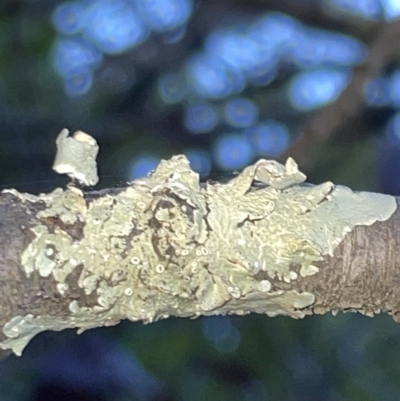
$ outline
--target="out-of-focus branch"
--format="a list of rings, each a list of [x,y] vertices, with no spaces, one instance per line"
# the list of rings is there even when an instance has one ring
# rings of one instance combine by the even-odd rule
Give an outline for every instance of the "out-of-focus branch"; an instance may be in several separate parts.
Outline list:
[[[325,107],[310,117],[301,129],[301,133],[298,140],[294,143],[282,157],[282,160],[289,156],[293,156],[306,171],[311,168],[315,159],[313,156],[324,142],[338,134],[343,127],[350,121],[358,117],[364,106],[364,88],[366,83],[380,74],[390,63],[399,58],[400,52],[399,39],[400,41],[400,21],[383,25],[375,40],[370,47],[368,55],[364,63],[355,68],[351,82],[335,102]]]

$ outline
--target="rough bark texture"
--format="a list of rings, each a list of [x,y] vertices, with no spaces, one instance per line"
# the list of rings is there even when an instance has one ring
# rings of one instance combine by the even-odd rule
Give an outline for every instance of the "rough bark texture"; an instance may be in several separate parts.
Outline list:
[[[305,177],[290,158],[284,167],[275,161],[262,160],[249,167],[227,184],[213,183],[202,185],[183,156],[177,156],[168,161],[163,161],[151,176],[122,188],[85,193],[73,187],[37,197],[12,190],[3,191],[0,197],[0,328],[0,347],[20,354],[31,338],[41,331],[77,327],[80,331],[104,325],[114,325],[124,318],[147,323],[170,316],[193,317],[202,315],[264,313],[271,317],[281,314],[297,318],[314,313],[343,310],[359,311],[371,316],[382,311],[397,316],[400,311],[399,226],[399,211],[394,197],[369,193],[354,193],[347,188],[325,183],[318,186],[303,184]]]

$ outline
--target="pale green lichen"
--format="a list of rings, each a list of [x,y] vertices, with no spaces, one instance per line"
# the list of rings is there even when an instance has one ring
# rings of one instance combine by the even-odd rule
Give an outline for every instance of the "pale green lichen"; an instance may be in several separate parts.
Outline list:
[[[89,186],[97,185],[98,181],[96,158],[99,150],[98,144],[95,139],[89,135],[81,131],[77,131],[70,138],[68,129],[63,129],[58,136],[56,140],[57,152],[53,167],[56,172],[60,174],[66,174],[73,179],[77,180],[84,185]]]
[[[323,255],[332,255],[335,249],[348,233],[357,225],[370,225],[378,221],[387,220],[397,208],[394,197],[380,194],[364,192],[356,193],[345,187],[335,186],[330,182],[315,186],[307,184],[296,185],[306,177],[298,174],[292,160],[288,159],[286,167],[276,168],[276,162],[262,160],[244,170],[242,174],[227,185],[208,186],[207,191],[211,211],[208,218],[213,231],[220,240],[209,241],[210,252],[219,255],[220,263],[213,264],[213,273],[224,274],[230,270],[230,266],[240,266],[255,274],[265,270],[271,279],[277,278],[289,282],[295,278],[294,272],[304,276],[315,274],[319,270],[313,263],[323,259]],[[261,189],[249,191],[255,177],[266,180],[271,185]],[[271,165],[275,173],[274,180],[270,179]],[[288,164],[290,169],[287,179],[285,177]],[[220,219],[219,216],[231,216],[227,219]],[[272,212],[266,212],[265,203]],[[266,169],[264,175],[259,171]],[[273,186],[278,182],[278,188]],[[299,266],[296,270],[292,266]]]
[[[86,204],[82,192],[71,187],[64,191],[60,188],[55,189],[54,191],[47,196],[45,195],[40,195],[39,197],[47,206],[51,206],[51,208],[47,208],[38,213],[38,218],[54,217],[54,210],[58,210],[58,215],[64,224],[73,224],[77,221],[83,221],[86,208]]]
[[[0,348],[4,349],[11,349],[16,355],[20,356],[23,350],[29,341],[37,334],[42,330],[35,324],[33,328],[29,325],[28,320],[34,316],[30,315],[26,315],[25,317],[19,316],[14,317],[10,321],[5,324],[3,328],[3,332],[8,338],[4,341],[0,343]]]
[[[8,338],[0,343],[0,348],[5,350],[10,349],[17,355],[21,355],[23,350],[32,338],[41,332],[49,330],[58,331],[73,327],[80,327],[77,333],[81,333],[85,330],[103,325],[107,326],[115,324],[119,322],[103,316],[101,310],[94,309],[94,313],[92,308],[80,308],[76,301],[72,301],[70,308],[72,317],[68,319],[61,319],[56,317],[34,316],[31,313],[24,316],[15,316],[3,326],[3,333]],[[93,313],[92,319],[89,324],[89,313]]]
[[[316,186],[304,184],[305,176],[290,158],[284,167],[275,161],[262,160],[247,168],[229,183],[200,186],[198,174],[192,171],[185,156],[176,156],[168,161],[162,161],[154,173],[148,177],[133,182],[118,193],[85,200],[82,192],[73,188],[64,191],[58,190],[30,201],[42,200],[48,206],[36,216],[43,222],[31,229],[34,237],[22,254],[21,263],[28,277],[35,271],[56,281],[56,287],[63,297],[68,297],[69,287],[66,282],[70,274],[79,267],[78,285],[86,295],[94,296],[98,304],[86,307],[78,299],[69,303],[70,316],[61,321],[29,316],[14,318],[4,326],[3,333],[8,337],[0,346],[20,352],[34,333],[49,329],[60,330],[66,327],[78,327],[80,332],[99,325],[114,324],[123,318],[148,322],[171,316],[191,316],[234,313],[243,314],[254,312],[275,316],[281,314],[297,318],[305,316],[303,310],[315,302],[314,294],[285,289],[300,276],[318,274],[318,269],[314,263],[333,253],[346,234],[357,225],[368,225],[388,219],[396,209],[394,197],[368,193],[354,193],[346,188],[327,183]],[[64,223],[50,232],[45,220],[49,218]],[[78,223],[82,234],[73,238],[74,231],[67,228]],[[253,186],[258,179],[263,185]],[[12,193],[22,199],[25,195]]]
[[[54,233],[49,233],[48,228],[43,225],[32,227],[31,231],[35,234],[35,239],[27,247],[20,258],[28,278],[33,271],[37,270],[41,276],[46,277],[53,273],[55,269],[59,270],[60,264],[60,259],[62,264],[65,260],[60,252],[55,252],[55,254],[49,255],[47,250],[51,249],[53,253],[55,246],[57,250],[71,247],[72,241],[69,235],[60,229],[56,229]]]

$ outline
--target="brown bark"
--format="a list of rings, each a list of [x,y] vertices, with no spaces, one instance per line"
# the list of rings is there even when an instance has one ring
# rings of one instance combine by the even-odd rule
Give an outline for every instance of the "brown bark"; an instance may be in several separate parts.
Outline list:
[[[345,238],[336,249],[333,257],[328,256],[321,262],[316,262],[321,271],[316,275],[298,279],[299,288],[304,291],[310,291],[315,294],[317,298],[315,303],[310,309],[311,313],[321,314],[330,311],[350,311],[359,312],[370,316],[382,312],[392,314],[395,320],[399,322],[400,302],[400,212],[398,208],[389,220],[382,222],[377,222],[371,226],[357,226]],[[399,206],[399,197],[395,200]]]

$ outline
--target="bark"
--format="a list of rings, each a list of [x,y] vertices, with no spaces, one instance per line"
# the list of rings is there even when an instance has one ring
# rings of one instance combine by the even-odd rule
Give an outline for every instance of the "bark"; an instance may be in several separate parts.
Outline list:
[[[304,183],[305,177],[290,158],[284,167],[275,161],[261,160],[227,183],[210,182],[202,185],[184,156],[176,156],[168,161],[163,161],[150,177],[130,183],[126,187],[85,193],[73,186],[37,196],[4,189],[0,197],[0,348],[20,354],[31,338],[42,331],[77,327],[79,332],[95,327],[116,324],[123,319],[148,323],[171,316],[196,317],[201,315],[263,313],[269,316],[284,315],[299,318],[316,313],[356,311],[369,315],[384,312],[399,320],[400,306],[400,216],[395,197],[364,192],[357,193],[329,182],[316,186]]]

